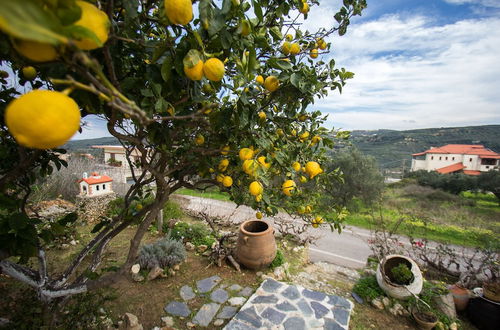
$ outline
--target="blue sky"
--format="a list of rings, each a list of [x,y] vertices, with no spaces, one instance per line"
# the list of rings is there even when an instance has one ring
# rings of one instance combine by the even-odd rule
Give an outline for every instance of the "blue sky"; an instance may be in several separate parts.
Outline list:
[[[355,73],[355,78],[349,81],[341,95],[332,91],[327,98],[317,100],[310,110],[319,110],[330,115],[326,126],[347,129],[395,129],[400,130],[433,127],[450,127],[474,125],[500,124],[500,0],[368,0],[368,8],[363,12],[363,16],[354,18],[345,37],[332,36],[327,40],[332,43],[332,54],[324,55],[324,61],[334,56],[337,65]],[[309,19],[303,22],[305,28],[313,31],[321,27],[329,27],[334,23],[333,16],[341,4],[341,0],[323,0],[320,7],[311,7]],[[100,122],[91,118],[83,133],[73,137],[79,139],[106,136],[106,130]]]

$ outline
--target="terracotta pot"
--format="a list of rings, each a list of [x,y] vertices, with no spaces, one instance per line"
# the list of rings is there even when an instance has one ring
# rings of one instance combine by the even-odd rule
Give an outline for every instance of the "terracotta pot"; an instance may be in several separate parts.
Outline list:
[[[434,328],[438,322],[438,318],[433,313],[429,312],[418,312],[416,309],[412,310],[412,315],[416,321],[420,329],[430,330]]]
[[[484,283],[483,286],[483,295],[485,298],[490,300],[494,302],[500,302],[500,283],[498,282],[493,282],[489,283]]]
[[[399,255],[388,255],[382,259],[378,266],[376,274],[377,282],[384,292],[391,297],[398,299],[407,299],[413,295],[417,295],[421,292],[423,284],[423,279],[422,274],[417,264],[411,259],[405,256]],[[414,278],[409,284],[405,285],[398,284],[393,282],[390,277],[391,269],[400,264],[401,263],[406,264],[412,273]]]
[[[448,288],[450,292],[453,296],[453,301],[454,301],[457,312],[460,312],[465,310],[469,301],[470,297],[470,293],[469,290],[457,284],[452,285],[448,286]]]
[[[241,264],[250,269],[260,269],[269,266],[276,256],[276,244],[274,234],[274,230],[267,222],[258,220],[247,220],[241,224],[236,249],[236,257]]]

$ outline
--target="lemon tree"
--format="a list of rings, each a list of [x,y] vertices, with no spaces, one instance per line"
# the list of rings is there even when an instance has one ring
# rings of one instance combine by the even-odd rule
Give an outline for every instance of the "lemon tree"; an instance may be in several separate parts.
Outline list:
[[[36,287],[45,301],[102,286],[125,274],[135,261],[142,237],[172,193],[183,187],[201,189],[214,185],[229,193],[233,201],[254,208],[259,216],[274,216],[280,209],[296,215],[308,226],[326,226],[339,230],[346,212],[340,207],[323,203],[319,187],[333,181],[342,182],[336,170],[326,171],[327,150],[333,146],[334,138],[345,138],[349,134],[323,128],[326,118],[312,106],[315,100],[341,90],[354,73],[337,67],[330,53],[332,45],[327,41],[345,34],[352,16],[360,15],[366,4],[365,0],[345,0],[331,20],[334,27],[311,32],[303,30],[297,19],[306,19],[321,2],[316,0],[233,0],[209,1],[172,0],[142,1],[27,0],[23,1],[0,0],[0,59],[9,72],[0,75],[0,201],[0,247],[2,272]],[[135,150],[142,156],[131,163],[135,182],[124,197],[121,212],[97,225],[92,234],[96,235],[56,279],[46,271],[44,250],[59,226],[26,215],[25,209],[33,184],[66,164],[57,156],[65,151],[60,148],[91,114],[106,120],[108,131],[130,151]],[[106,273],[98,268],[104,250],[111,239],[132,224],[137,225],[126,259],[117,272]],[[36,255],[41,265],[34,270],[15,262],[7,256],[20,256],[23,262]],[[48,99],[29,97],[48,89]],[[34,67],[27,75],[19,74],[25,67]],[[35,71],[37,79],[29,80]],[[83,259],[90,261],[79,267]]]

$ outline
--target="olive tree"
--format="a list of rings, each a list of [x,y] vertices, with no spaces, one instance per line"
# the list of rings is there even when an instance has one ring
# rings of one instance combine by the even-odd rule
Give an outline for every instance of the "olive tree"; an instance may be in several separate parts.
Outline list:
[[[321,112],[306,112],[316,98],[324,97],[331,91],[339,91],[353,74],[335,66],[335,60],[323,61],[333,46],[323,40],[332,33],[345,34],[352,16],[360,15],[367,3],[363,0],[345,0],[332,20],[334,27],[311,32],[302,30],[298,18],[307,18],[309,7],[319,6],[319,1],[281,0],[224,1],[157,0],[92,0],[97,12],[84,20],[86,1],[64,0],[32,0],[20,1],[0,0],[0,58],[3,70],[0,91],[0,268],[2,272],[35,288],[42,300],[47,302],[107,285],[124,276],[136,260],[141,239],[171,194],[181,187],[201,189],[216,185],[230,194],[233,201],[272,215],[282,208],[292,213],[318,196],[314,187],[336,178],[336,173],[321,172],[320,164],[325,161],[325,149],[332,146]],[[93,228],[94,238],[79,252],[62,273],[52,275],[47,266],[45,246],[51,239],[54,228],[75,219],[65,218],[50,226],[26,214],[26,202],[36,180],[67,164],[56,155],[64,149],[27,148],[4,121],[4,114],[13,100],[22,98],[31,88],[62,91],[77,103],[83,120],[90,114],[106,119],[108,132],[121,142],[129,154],[138,150],[140,171],[134,173],[135,182],[125,195],[121,212]],[[107,272],[99,268],[103,252],[114,237],[130,225],[137,225],[125,261],[118,271]],[[333,205],[324,220],[325,225],[340,229],[343,211]],[[312,223],[317,215],[314,209],[301,215],[304,223]],[[262,187],[258,194],[248,188],[255,181]],[[294,180],[294,187],[281,187],[288,180]],[[302,167],[298,172],[290,165],[298,161]],[[25,262],[34,257],[36,266],[32,268]],[[53,132],[68,128],[62,125],[52,128]],[[129,157],[130,165],[136,161]]]

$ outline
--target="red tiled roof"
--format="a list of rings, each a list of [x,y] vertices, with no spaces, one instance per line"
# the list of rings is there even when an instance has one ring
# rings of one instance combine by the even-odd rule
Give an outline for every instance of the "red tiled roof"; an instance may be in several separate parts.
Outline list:
[[[463,170],[463,173],[467,175],[480,175],[481,173],[480,171],[470,170]]]
[[[489,158],[500,159],[500,154],[497,153],[487,148],[482,145],[471,145],[453,144],[449,144],[444,146],[430,149],[420,153],[413,154],[411,155],[416,156],[423,155],[428,153],[439,154],[457,154],[478,155],[482,158]]]
[[[466,167],[461,163],[456,163],[451,165],[443,167],[443,168],[436,169],[436,172],[443,174],[451,173],[456,172],[461,170]]]
[[[104,175],[100,175],[102,176],[91,176],[87,178],[83,178],[78,181],[78,183],[84,181],[89,184],[93,184],[104,183],[113,181],[113,179],[108,176]]]

